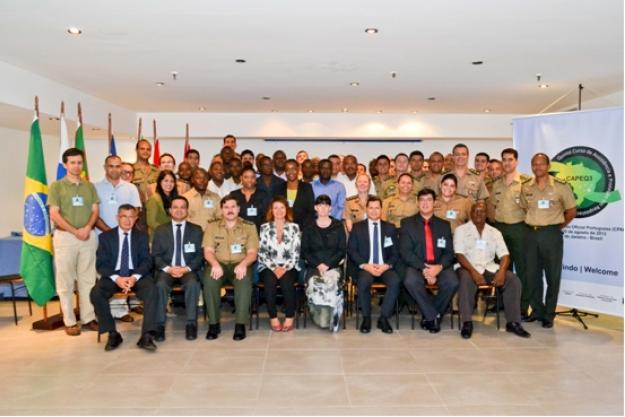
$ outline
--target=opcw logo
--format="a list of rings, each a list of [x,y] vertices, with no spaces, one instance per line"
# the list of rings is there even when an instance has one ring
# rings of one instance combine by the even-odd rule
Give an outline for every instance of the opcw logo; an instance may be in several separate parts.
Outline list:
[[[620,192],[615,189],[615,177],[613,168],[610,162],[602,153],[590,147],[576,146],[561,151],[552,159],[550,172],[558,178],[568,182],[572,187],[575,196],[578,209],[577,214],[578,218],[590,217],[598,213],[610,203],[621,200]]]

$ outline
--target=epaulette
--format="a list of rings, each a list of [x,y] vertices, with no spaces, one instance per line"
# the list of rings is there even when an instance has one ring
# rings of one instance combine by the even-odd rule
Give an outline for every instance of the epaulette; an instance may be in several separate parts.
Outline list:
[[[414,179],[419,181],[424,178],[427,174],[426,172],[423,172],[416,177],[413,176]]]
[[[554,181],[562,184],[568,184],[568,182],[560,178],[554,176]]]
[[[452,172],[451,170],[442,170],[441,172],[441,176],[443,176],[449,173],[453,173]]]
[[[242,224],[251,225],[255,227],[255,223],[248,220],[242,218],[241,221],[242,219]]]
[[[349,197],[348,198],[347,196],[346,201],[350,201],[358,199],[358,195],[354,195]]]
[[[476,175],[480,175],[480,173],[474,169],[470,168],[468,168],[468,172],[473,174]]]
[[[521,178],[521,183],[524,184],[529,182],[534,178],[530,176],[526,176],[526,179]]]

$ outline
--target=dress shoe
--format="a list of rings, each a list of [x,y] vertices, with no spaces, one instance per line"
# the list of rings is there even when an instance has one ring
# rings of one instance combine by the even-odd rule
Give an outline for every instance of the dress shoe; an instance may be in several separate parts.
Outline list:
[[[532,335],[524,329],[523,328],[520,323],[516,322],[510,322],[506,324],[506,331],[509,332],[513,333],[518,336],[525,338],[528,338]]]
[[[67,335],[72,336],[77,336],[81,334],[81,330],[79,326],[76,324],[72,326],[65,326],[65,331]]]
[[[544,319],[542,321],[542,327],[545,328],[549,329],[553,327],[553,322],[552,320]]]
[[[207,333],[206,335],[206,339],[211,340],[217,339],[219,335],[220,331],[220,325],[218,324],[209,324],[209,328]]]
[[[461,337],[465,339],[467,339],[471,338],[473,330],[473,325],[472,321],[468,321],[463,323],[461,331]]]
[[[365,334],[370,332],[371,328],[371,320],[370,316],[366,316],[364,317],[360,327],[360,332]]]
[[[142,315],[144,311],[143,306],[139,305],[137,306],[132,307],[130,311],[136,313],[136,314],[140,314]]]
[[[381,330],[384,333],[390,334],[394,332],[386,317],[380,316],[377,323],[377,328]]]
[[[119,332],[113,331],[114,332],[109,332],[108,340],[105,347],[105,351],[111,351],[115,349],[121,344],[123,340],[121,335]]]
[[[233,337],[233,340],[238,341],[245,339],[246,335],[246,331],[245,326],[244,324],[235,324],[235,329]]]
[[[148,333],[144,333],[141,337],[137,343],[137,346],[142,349],[153,352],[156,351],[157,347],[153,340],[153,337]]]
[[[420,325],[421,329],[426,330],[427,330],[427,320],[424,318],[423,317],[420,321]]]
[[[185,336],[187,340],[195,340],[197,337],[197,324],[195,323],[187,323],[185,329]]]
[[[436,333],[440,332],[440,321],[437,317],[433,320],[426,320],[425,323],[425,329],[429,331],[431,333]]]
[[[95,331],[99,331],[99,327],[97,321],[93,320],[81,326],[83,330]]]
[[[528,314],[530,315],[522,315],[522,322],[526,322],[527,323],[536,321],[538,319],[532,314]]]
[[[127,314],[119,318],[116,318],[116,320],[118,320],[122,322],[128,322],[126,323],[134,322],[134,318],[131,315]]]
[[[165,327],[163,326],[157,326],[157,328],[154,335],[154,340],[158,342],[161,342],[165,340],[166,339],[165,334]]]

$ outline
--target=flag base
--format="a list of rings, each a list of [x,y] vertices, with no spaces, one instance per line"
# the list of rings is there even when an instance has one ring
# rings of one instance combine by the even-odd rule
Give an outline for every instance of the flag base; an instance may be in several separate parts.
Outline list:
[[[48,317],[41,320],[36,321],[32,323],[32,330],[44,330],[48,331],[55,330],[59,328],[64,326],[63,317],[60,313]]]

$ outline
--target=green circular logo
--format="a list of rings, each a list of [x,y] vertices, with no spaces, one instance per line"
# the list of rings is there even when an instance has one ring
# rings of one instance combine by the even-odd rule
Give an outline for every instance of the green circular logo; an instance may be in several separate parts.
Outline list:
[[[612,202],[620,200],[620,194],[615,189],[615,176],[613,168],[609,160],[600,152],[593,148],[582,146],[575,146],[563,150],[554,157],[551,163],[550,172],[558,178],[567,182],[573,189],[577,205],[577,218],[583,218],[595,215]]]

